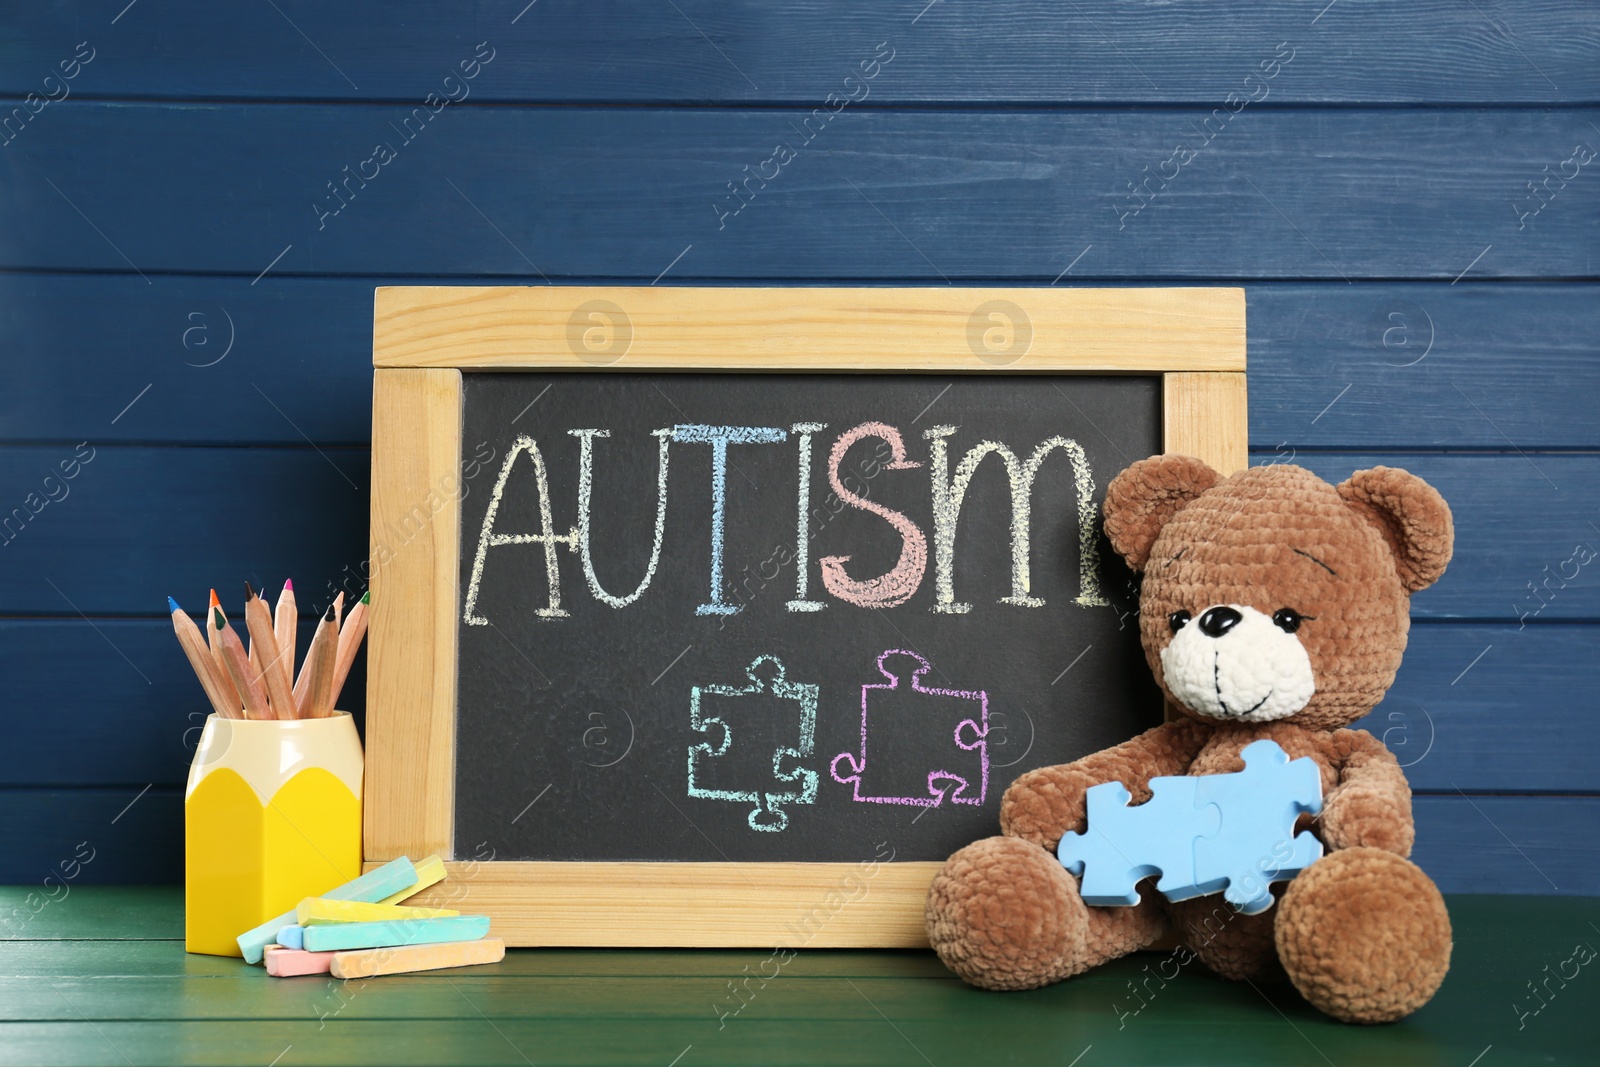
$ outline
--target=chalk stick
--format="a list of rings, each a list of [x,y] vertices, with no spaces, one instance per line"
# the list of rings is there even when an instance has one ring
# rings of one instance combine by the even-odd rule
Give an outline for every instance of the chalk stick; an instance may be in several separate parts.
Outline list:
[[[298,924],[292,924],[279,930],[276,936],[276,944],[284,948],[299,950],[303,948],[303,937],[304,927]]]
[[[329,973],[335,952],[310,952],[276,946],[267,946],[264,955],[264,963],[268,974],[277,977],[285,977]]]
[[[500,962],[505,956],[505,947],[502,938],[338,952],[334,956],[330,972],[335,977],[346,979],[415,972]]]
[[[310,951],[339,951],[470,940],[484,937],[489,931],[489,917],[480,915],[379,922],[349,923],[309,926],[305,928],[304,947]]]
[[[459,916],[460,912],[452,909],[433,909],[308,897],[301,901],[296,910],[299,925],[306,926],[359,922],[376,922],[453,917]]]
[[[401,857],[323,894],[323,899],[354,900],[374,902],[416,882],[416,869],[408,858]],[[237,941],[245,962],[252,964],[261,963],[265,946],[275,943],[277,932],[284,927],[297,923],[296,911],[290,910],[238,936]]]
[[[441,882],[446,878],[446,871],[443,860],[435,854],[415,864],[418,881],[413,885],[377,903],[386,904],[398,904],[421,891]]]

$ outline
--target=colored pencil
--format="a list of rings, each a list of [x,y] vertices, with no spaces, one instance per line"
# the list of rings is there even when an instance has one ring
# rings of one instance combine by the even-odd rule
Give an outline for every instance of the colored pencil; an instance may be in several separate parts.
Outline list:
[[[330,717],[333,711],[333,681],[337,660],[343,594],[339,593],[327,619],[330,623],[320,652],[321,670],[312,676],[308,697],[311,705],[310,718]]]
[[[343,592],[340,591],[319,623],[296,680],[293,691],[300,717],[315,717],[306,696],[308,687],[312,679],[311,664],[311,654],[323,632],[323,627],[331,621],[334,635],[333,640],[333,653],[336,658],[338,643],[339,621],[342,612]]]
[[[213,624],[217,631],[217,641],[223,651],[224,665],[236,689],[242,697],[247,719],[270,719],[270,711],[260,677],[254,673],[243,645],[238,636],[228,624],[220,607],[214,609]]]
[[[270,705],[270,717],[282,720],[297,718],[296,709],[289,684],[285,680],[281,662],[282,654],[278,648],[273,631],[271,617],[264,600],[257,595],[250,583],[246,582],[245,622],[251,639],[251,653],[260,652],[261,675]]]
[[[220,601],[215,589],[211,588],[209,595],[208,607],[204,616],[208,621],[204,627],[209,647],[216,669],[216,675],[230,704],[236,708],[242,708],[243,701],[227,669],[222,645],[217,636],[218,632],[211,624],[212,613],[221,611]],[[241,710],[238,717],[245,717]]]
[[[332,677],[337,649],[338,636],[335,605],[330,605],[317,627],[296,685],[295,697],[300,718],[313,718],[324,717],[330,712]]]
[[[367,628],[367,617],[370,593],[364,593],[360,601],[350,610],[340,629],[330,705],[336,704]]]
[[[228,691],[224,690],[217,677],[215,663],[212,659],[205,641],[193,620],[185,614],[175,600],[169,596],[168,600],[175,632],[181,646],[215,711],[220,716],[226,718],[237,717],[239,713],[237,705],[231,703]]]
[[[318,623],[308,647],[306,655],[302,660],[294,682],[293,693],[297,708],[301,709],[300,714],[304,718],[305,696],[310,683],[311,669],[311,654],[316,645],[324,626],[323,620],[320,616]]]
[[[241,638],[241,642],[247,650],[249,662],[255,675],[259,677],[262,673],[264,660],[255,640],[246,643]],[[247,593],[246,604],[253,592],[247,581]],[[246,624],[246,632],[248,635],[248,628]]]
[[[286,580],[274,609],[274,636],[282,657],[281,662],[286,683],[292,691],[294,681],[294,669],[296,650],[298,610],[291,580]]]

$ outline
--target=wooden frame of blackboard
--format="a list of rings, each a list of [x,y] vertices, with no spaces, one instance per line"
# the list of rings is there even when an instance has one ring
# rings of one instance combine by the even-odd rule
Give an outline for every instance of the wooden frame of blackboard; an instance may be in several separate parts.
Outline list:
[[[695,288],[693,287],[383,287],[375,293],[371,583],[364,850],[369,867],[401,855],[446,857],[452,880],[415,902],[443,901],[492,915],[495,933],[514,945],[739,947],[795,946],[794,918],[823,907],[830,918],[805,941],[811,947],[924,947],[923,902],[938,862],[875,863],[864,894],[836,911],[828,906],[857,863],[519,862],[463,855],[454,842],[456,653],[460,538],[459,498],[451,491],[460,469],[463,370],[803,372],[895,371],[952,374],[1125,374],[1162,378],[1163,450],[1198,456],[1225,474],[1246,464],[1245,302],[1242,288]],[[378,551],[377,530],[405,530],[404,543]]]

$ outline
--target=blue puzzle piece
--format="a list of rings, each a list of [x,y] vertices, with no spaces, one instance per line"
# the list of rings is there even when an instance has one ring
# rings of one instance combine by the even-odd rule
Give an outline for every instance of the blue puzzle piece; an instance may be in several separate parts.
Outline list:
[[[1220,829],[1216,809],[1196,806],[1195,791],[1199,778],[1165,777],[1151,780],[1152,799],[1130,808],[1131,794],[1121,782],[1110,782],[1092,787],[1086,792],[1087,828],[1083,834],[1072,832],[1062,836],[1057,855],[1071,873],[1081,876],[1080,895],[1087,904],[1106,906],[1132,906],[1140,901],[1135,885],[1142,879],[1160,873],[1157,889],[1171,898],[1194,882],[1194,839]]]
[[[1244,772],[1200,777],[1196,802],[1214,804],[1222,814],[1220,832],[1195,842],[1195,876],[1198,896],[1223,890],[1225,899],[1243,914],[1255,914],[1272,907],[1271,883],[1290,879],[1323,855],[1323,844],[1307,830],[1295,835],[1294,826],[1300,814],[1316,814],[1322,809],[1321,776],[1317,764],[1307,756],[1292,761],[1273,741],[1263,739],[1250,744],[1240,753],[1247,766]]]
[[[1081,877],[1080,894],[1086,903],[1101,906],[1129,906],[1138,903],[1137,881],[1160,873],[1156,888],[1172,902],[1222,891],[1229,903],[1245,914],[1255,914],[1272,906],[1270,883],[1291,878],[1323,854],[1321,843],[1307,831],[1295,836],[1292,830],[1298,815],[1322,810],[1320,770],[1310,757],[1291,761],[1277,744],[1264,738],[1244,748],[1245,771],[1222,775],[1158,777],[1150,780],[1151,800],[1129,808],[1131,795],[1121,782],[1103,783],[1086,791],[1087,831],[1064,834],[1057,855],[1070,872]]]

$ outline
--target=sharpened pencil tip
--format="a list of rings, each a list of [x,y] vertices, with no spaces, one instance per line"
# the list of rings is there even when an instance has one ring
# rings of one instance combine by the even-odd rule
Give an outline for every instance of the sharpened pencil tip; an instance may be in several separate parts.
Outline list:
[[[249,581],[245,581],[246,601],[247,603],[257,598],[257,594]]]
[[[168,597],[169,611],[174,613],[179,612],[182,610],[181,608],[174,598],[169,595]]]
[[[219,632],[225,628],[225,618],[220,608],[213,608],[214,623],[215,627]]]
[[[284,588],[285,591],[292,592],[293,590],[292,580],[285,579]]]
[[[215,589],[213,587],[210,591],[209,602],[208,606],[214,608],[219,606],[220,601]]]
[[[370,603],[370,592],[364,592],[362,597],[360,601],[361,604],[366,605]]]
[[[336,615],[334,604],[330,604],[323,617],[323,621],[334,622]]]

